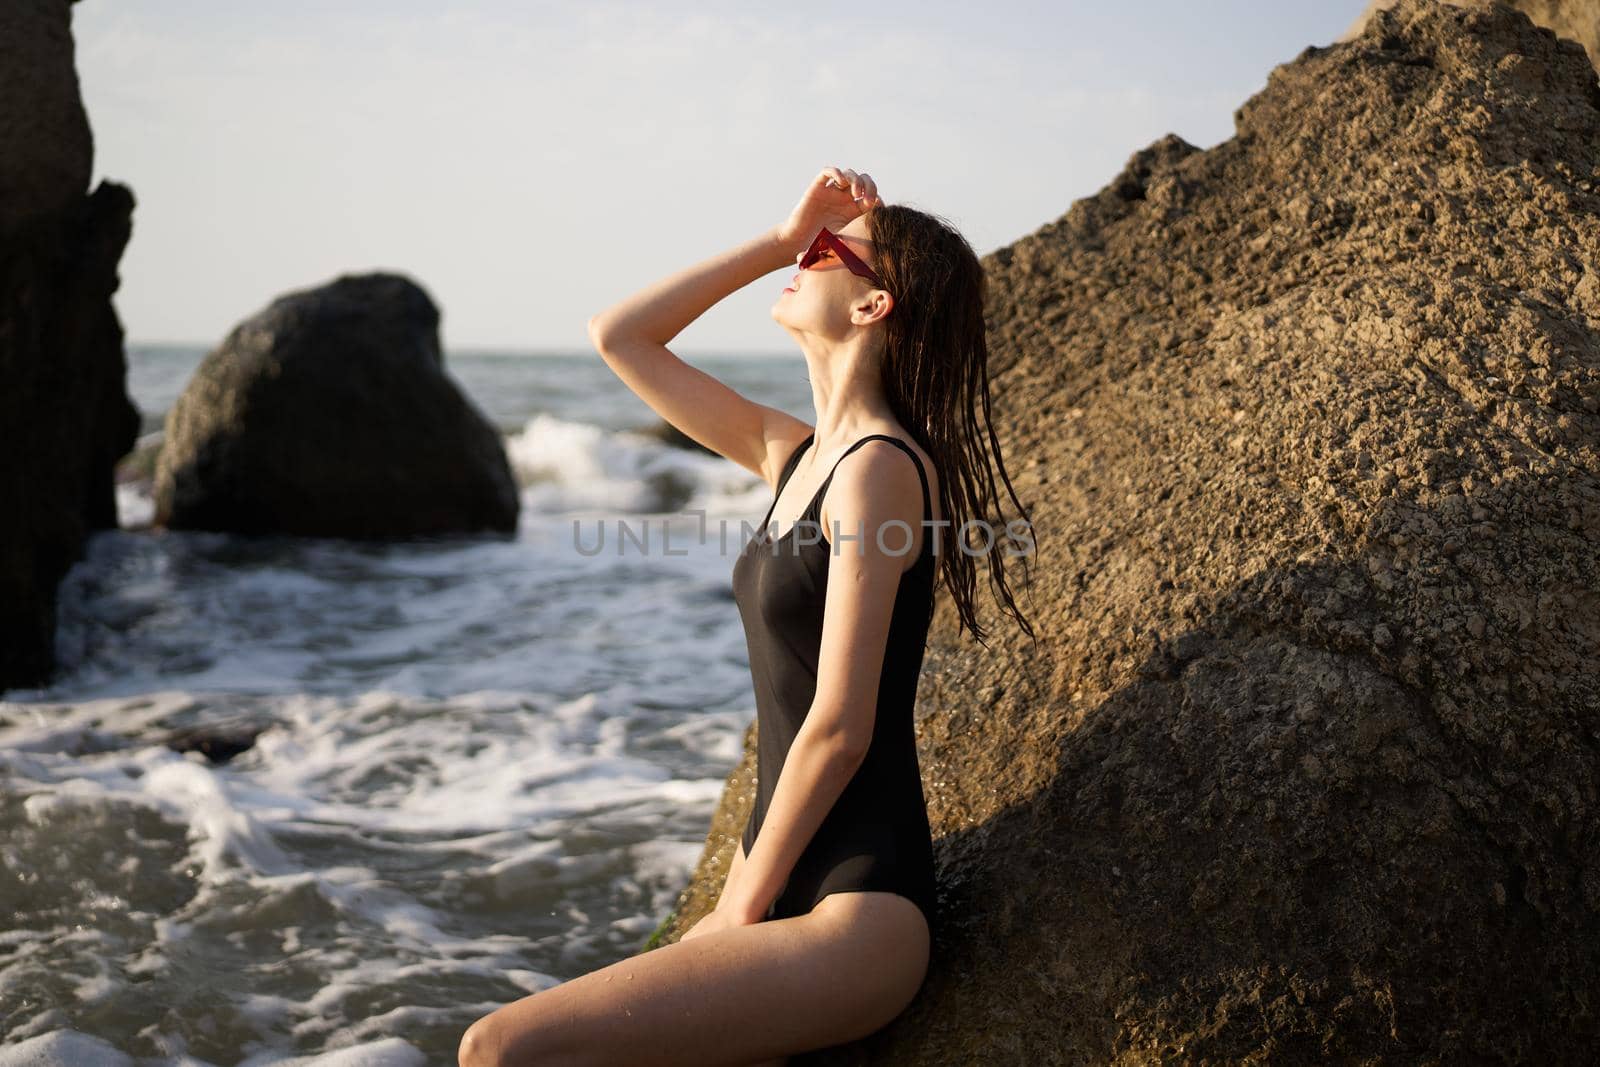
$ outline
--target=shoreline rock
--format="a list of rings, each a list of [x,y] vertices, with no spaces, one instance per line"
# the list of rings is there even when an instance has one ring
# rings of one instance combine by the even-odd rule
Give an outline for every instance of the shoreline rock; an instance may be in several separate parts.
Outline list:
[[[166,528],[372,540],[516,532],[520,501],[501,434],[446,371],[438,337],[439,310],[420,286],[398,274],[343,275],[326,284],[285,293],[235,327],[202,361],[168,415],[154,479],[155,525]]]
[[[1102,191],[986,259],[997,432],[1037,531],[1034,576],[1018,598],[1042,634],[1038,644],[958,640],[949,597],[941,592],[921,686],[916,731],[941,885],[932,970],[914,1002],[884,1030],[862,1041],[794,1058],[793,1064],[1472,1062],[1580,1063],[1590,1059],[1600,967],[1600,375],[1600,93],[1588,55],[1514,11],[1402,0],[1351,41],[1302,50],[1235,112],[1236,136],[1204,152],[1172,135],[1141,149]],[[732,773],[693,882],[680,899],[669,941],[714,905],[754,782],[749,756]]]
[[[117,461],[133,447],[140,417],[127,393],[123,332],[111,300],[119,284],[118,265],[131,233],[134,198],[129,187],[105,180],[87,194],[94,149],[73,63],[70,2],[57,0],[11,7],[0,15],[0,94],[8,120],[0,125],[0,424],[7,429],[7,447],[0,459],[0,690],[46,685],[55,670],[56,589],[94,531],[118,526],[113,474]]]
[[[1520,11],[1537,25],[1584,46],[1593,65],[1600,71],[1600,4],[1593,0],[1439,0],[1463,8],[1496,6]],[[1359,36],[1376,11],[1392,8],[1397,0],[1371,0],[1367,8],[1337,40],[1341,43]]]

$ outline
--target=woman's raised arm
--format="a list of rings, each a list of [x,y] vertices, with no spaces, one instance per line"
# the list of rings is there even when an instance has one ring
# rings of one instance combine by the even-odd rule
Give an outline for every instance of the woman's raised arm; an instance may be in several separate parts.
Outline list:
[[[811,429],[810,425],[778,409],[750,400],[714,377],[684,362],[666,347],[675,336],[717,302],[761,276],[796,262],[821,225],[841,226],[876,201],[876,185],[868,175],[827,166],[813,179],[786,220],[738,246],[670,275],[589,319],[588,332],[592,344],[627,386],[665,420],[696,441],[774,483],[778,468]]]
[[[803,249],[793,249],[775,227],[738,246],[675,273],[592,317],[587,325],[590,341],[622,381],[660,416],[694,440],[770,481],[769,460],[780,464],[787,452],[768,443],[798,441],[810,426],[780,410],[749,399],[715,377],[683,361],[666,347],[669,341],[719,300],[763,275],[792,263]]]

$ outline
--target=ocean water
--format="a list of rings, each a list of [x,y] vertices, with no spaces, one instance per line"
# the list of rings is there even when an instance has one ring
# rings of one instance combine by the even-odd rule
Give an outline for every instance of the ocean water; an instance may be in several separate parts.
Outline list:
[[[323,539],[254,538],[151,530],[149,486],[128,462],[117,495],[122,529],[96,534],[60,589],[57,679],[47,688],[6,692],[0,714],[0,1065],[405,1065],[454,1062],[459,1035],[477,1017],[507,1002],[640,951],[688,879],[755,704],[729,575],[737,551],[770,502],[766,483],[721,457],[667,446],[635,431],[660,421],[593,353],[513,354],[447,354],[446,367],[504,434],[524,505],[516,539],[366,544]],[[752,398],[809,418],[811,397],[801,356],[693,357],[690,361]],[[143,453],[156,448],[164,416],[204,353],[198,348],[130,346],[130,390],[144,417]],[[256,733],[253,746],[223,765],[165,743],[195,725]]]

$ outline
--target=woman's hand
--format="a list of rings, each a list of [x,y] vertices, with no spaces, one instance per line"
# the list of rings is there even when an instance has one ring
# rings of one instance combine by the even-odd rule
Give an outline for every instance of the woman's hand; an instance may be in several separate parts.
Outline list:
[[[686,941],[692,938],[749,924],[739,920],[730,911],[719,906],[704,916],[679,938],[680,941]]]
[[[835,167],[826,167],[814,178],[787,220],[778,229],[779,238],[787,245],[793,246],[794,255],[802,253],[821,227],[836,232],[847,223],[880,203],[875,182],[868,174]]]

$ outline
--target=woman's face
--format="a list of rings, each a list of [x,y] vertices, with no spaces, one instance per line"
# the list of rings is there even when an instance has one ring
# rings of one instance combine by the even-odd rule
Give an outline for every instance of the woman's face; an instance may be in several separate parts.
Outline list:
[[[797,269],[802,254],[796,256],[796,270],[771,310],[772,317],[786,330],[841,340],[861,324],[853,320],[857,312],[871,313],[871,295],[877,291],[871,282],[851,272],[832,249],[824,248],[819,258],[806,269]],[[860,258],[876,271],[877,259],[864,216],[858,216],[834,233]]]

